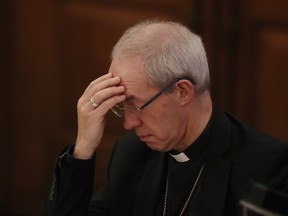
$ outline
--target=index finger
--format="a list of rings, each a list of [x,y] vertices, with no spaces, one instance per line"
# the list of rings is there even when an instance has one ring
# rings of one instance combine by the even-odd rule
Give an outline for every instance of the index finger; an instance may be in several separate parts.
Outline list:
[[[110,73],[106,73],[108,74],[105,74],[97,78],[91,82],[85,90],[83,94],[83,95],[87,93],[87,92],[91,90],[92,87],[93,89],[93,86],[103,81],[113,77],[114,76]]]

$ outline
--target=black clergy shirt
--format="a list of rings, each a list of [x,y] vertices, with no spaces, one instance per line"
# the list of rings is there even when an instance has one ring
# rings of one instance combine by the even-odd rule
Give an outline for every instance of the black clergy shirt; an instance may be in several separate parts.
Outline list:
[[[182,216],[194,215],[192,216],[199,216],[203,215],[203,200],[204,194],[203,189],[203,180],[205,173],[205,155],[206,143],[208,142],[212,123],[212,117],[207,125],[205,129],[195,142],[188,147],[183,153],[189,158],[189,161],[183,162],[178,162],[171,156],[168,157],[168,174],[169,182],[168,191],[166,216],[178,216],[183,208],[184,204],[186,201],[190,193],[203,164],[204,168],[198,183],[194,192]],[[163,200],[160,201],[161,204],[158,210],[158,215],[163,215],[164,200],[165,194],[165,186],[163,188],[163,196],[161,196]],[[166,180],[165,178],[163,184],[166,185]],[[175,153],[171,152],[171,154],[176,155]]]

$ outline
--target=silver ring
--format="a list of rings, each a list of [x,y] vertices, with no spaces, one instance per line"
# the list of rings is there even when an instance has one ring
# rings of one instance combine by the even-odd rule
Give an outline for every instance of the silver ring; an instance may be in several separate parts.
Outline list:
[[[96,108],[100,105],[95,102],[94,101],[92,97],[91,96],[90,101],[91,105],[95,108]]]

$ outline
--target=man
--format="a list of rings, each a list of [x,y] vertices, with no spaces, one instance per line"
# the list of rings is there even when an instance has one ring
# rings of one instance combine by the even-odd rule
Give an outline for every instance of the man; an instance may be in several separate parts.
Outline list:
[[[51,185],[44,204],[43,215],[93,215],[97,216],[120,215],[150,216],[155,215],[231,216],[242,215],[239,201],[251,181],[256,181],[283,192],[288,192],[288,148],[287,143],[259,133],[245,125],[232,116],[213,107],[209,92],[209,73],[205,51],[200,38],[178,23],[168,22],[153,22],[147,21],[128,29],[115,46],[112,53],[112,62],[108,73],[94,80],[87,88],[78,102],[78,133],[76,143],[66,149],[59,159]],[[124,120],[124,128],[132,132],[118,140],[113,149],[109,165],[107,183],[92,198],[94,154],[101,142],[105,125],[105,115],[111,110]]]

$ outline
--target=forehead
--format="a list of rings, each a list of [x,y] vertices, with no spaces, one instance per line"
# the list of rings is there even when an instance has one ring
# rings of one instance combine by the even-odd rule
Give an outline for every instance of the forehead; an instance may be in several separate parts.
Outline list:
[[[134,58],[130,59],[124,59],[118,60],[120,59],[114,59],[111,63],[109,70],[109,72],[113,74],[113,76],[119,76],[121,80],[121,85],[124,85],[127,91],[136,91],[140,89],[142,91],[147,88],[152,88],[148,83],[144,75],[143,70],[141,63],[141,60],[138,58]]]

